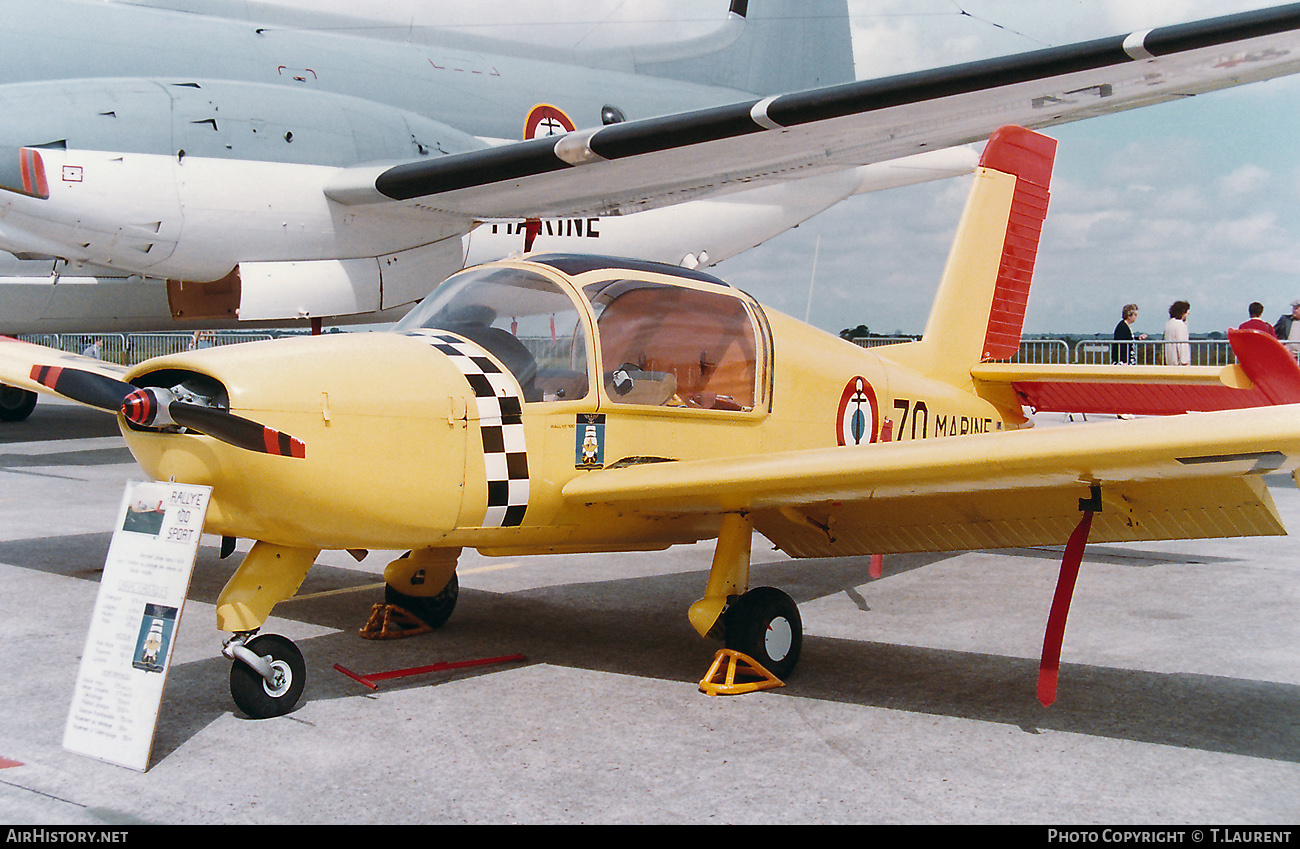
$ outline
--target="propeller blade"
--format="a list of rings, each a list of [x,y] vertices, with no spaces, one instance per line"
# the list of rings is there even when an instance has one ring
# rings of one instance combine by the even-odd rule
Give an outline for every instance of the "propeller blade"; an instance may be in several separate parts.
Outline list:
[[[164,427],[176,425],[198,432],[243,449],[274,455],[301,458],[305,458],[305,445],[301,440],[219,408],[189,403],[178,399],[171,390],[157,387],[136,388],[120,402],[121,413],[127,420],[144,427]]]
[[[33,365],[30,375],[31,379],[74,401],[116,413],[121,407],[125,398],[135,390],[134,386],[97,373],[74,368],[44,365]]]
[[[297,438],[221,409],[193,405],[175,401],[169,405],[169,412],[173,421],[182,426],[200,432],[237,447],[278,456],[305,458],[305,444]]]

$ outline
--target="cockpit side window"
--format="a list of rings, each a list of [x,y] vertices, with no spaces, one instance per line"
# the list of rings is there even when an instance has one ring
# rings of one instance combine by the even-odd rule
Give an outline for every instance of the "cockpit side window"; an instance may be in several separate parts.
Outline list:
[[[488,351],[517,378],[526,402],[572,400],[586,397],[589,388],[586,333],[578,311],[570,297],[555,283],[544,276],[522,269],[503,267],[472,269],[452,277],[394,327],[398,332],[433,329],[450,331],[469,340]]]
[[[753,322],[743,301],[727,294],[637,280],[619,280],[590,285],[584,291],[596,308],[605,390],[612,402],[729,410],[752,410],[755,402],[758,373],[757,338]]]

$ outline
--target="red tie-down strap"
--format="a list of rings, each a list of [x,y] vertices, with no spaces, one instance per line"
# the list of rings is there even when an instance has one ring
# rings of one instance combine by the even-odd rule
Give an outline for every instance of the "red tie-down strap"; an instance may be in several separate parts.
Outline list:
[[[1049,614],[1040,663],[1039,677],[1037,690],[1039,701],[1046,707],[1055,702],[1059,672],[1059,663],[1064,631],[1074,589],[1090,530],[1094,512],[1101,510],[1100,487],[1093,485],[1090,499],[1080,499],[1079,504],[1084,515],[1068,540],[1064,553],[1057,585]]]

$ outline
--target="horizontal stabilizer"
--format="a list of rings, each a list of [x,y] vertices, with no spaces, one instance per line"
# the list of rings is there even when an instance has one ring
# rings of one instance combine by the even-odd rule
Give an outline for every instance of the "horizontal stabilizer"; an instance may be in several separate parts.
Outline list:
[[[996,387],[1010,385],[1020,403],[1040,412],[1062,412],[1128,415],[1169,415],[1300,403],[1300,365],[1285,347],[1273,337],[1260,331],[1231,329],[1227,334],[1238,364],[1224,367],[1186,367],[1099,365],[1090,366],[983,363],[971,370],[980,392],[987,394]]]

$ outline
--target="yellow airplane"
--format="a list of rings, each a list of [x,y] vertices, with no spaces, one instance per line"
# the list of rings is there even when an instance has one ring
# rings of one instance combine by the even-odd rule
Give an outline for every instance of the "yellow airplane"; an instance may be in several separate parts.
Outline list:
[[[1300,366],[1275,342],[1244,331],[1233,336],[1240,362],[1227,368],[1034,367],[1004,363],[1017,349],[1054,159],[1054,140],[1011,126],[994,134],[982,158],[924,337],[920,341],[867,350],[783,316],[712,276],[666,265],[579,255],[537,255],[475,267],[454,275],[390,332],[281,339],[159,357],[128,369],[12,340],[0,341],[0,381],[114,411],[133,455],[152,478],[212,486],[206,532],[256,541],[217,601],[217,626],[233,635],[226,644],[234,701],[253,718],[283,714],[294,707],[306,681],[302,655],[283,636],[257,635],[274,605],[294,594],[321,550],[410,550],[385,568],[387,636],[438,627],[451,615],[457,598],[456,562],[464,546],[491,555],[649,550],[716,538],[715,555],[703,594],[688,610],[690,624],[784,679],[799,659],[803,628],[795,602],[775,587],[749,588],[751,538],[756,531],[794,558],[1062,544],[1070,539],[1045,642],[1039,697],[1050,703],[1070,587],[1084,543],[1285,533],[1260,474],[1300,466]],[[1135,412],[1218,411],[1033,429],[1023,404],[1100,404]],[[1159,395],[1161,408],[1147,411],[1137,399]]]

